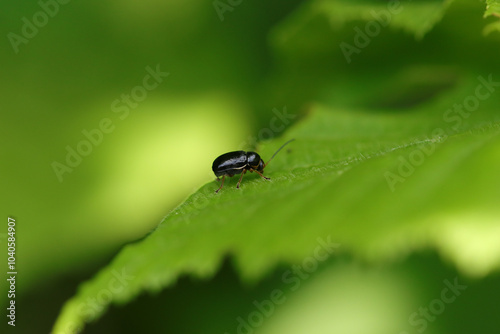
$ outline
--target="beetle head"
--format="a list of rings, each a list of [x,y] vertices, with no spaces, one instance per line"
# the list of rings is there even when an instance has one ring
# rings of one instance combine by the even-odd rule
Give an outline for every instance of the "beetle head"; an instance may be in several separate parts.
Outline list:
[[[262,172],[264,165],[264,163],[259,155],[255,152],[247,152],[247,162],[249,166],[255,170]]]

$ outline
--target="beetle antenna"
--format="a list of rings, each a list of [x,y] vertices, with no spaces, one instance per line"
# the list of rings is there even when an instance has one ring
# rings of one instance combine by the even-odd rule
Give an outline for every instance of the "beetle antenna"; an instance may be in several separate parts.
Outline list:
[[[277,154],[280,150],[286,146],[286,145],[295,140],[296,139],[290,139],[290,140],[284,143],[273,155],[264,166],[263,168],[265,168],[270,162]]]

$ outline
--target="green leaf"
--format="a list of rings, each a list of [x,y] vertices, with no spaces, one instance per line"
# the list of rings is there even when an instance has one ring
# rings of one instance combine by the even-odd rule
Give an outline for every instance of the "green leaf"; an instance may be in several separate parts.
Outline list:
[[[500,31],[500,22],[498,19],[500,17],[500,1],[496,0],[487,0],[486,3],[486,10],[484,14],[484,17],[495,16],[497,20],[493,22],[486,25],[482,32],[486,35],[487,35],[494,31]]]
[[[318,18],[325,17],[332,28],[336,30],[348,23],[361,21],[366,23],[359,24],[360,29],[370,30],[377,35],[384,28],[401,29],[420,39],[428,32],[441,20],[452,0],[443,1],[439,0],[431,1],[364,1],[334,0],[315,0],[306,3],[296,11],[295,15],[290,17],[286,23],[282,25],[274,38],[278,40],[280,44],[285,44],[292,35],[303,33],[304,27],[310,28]],[[311,33],[307,39],[301,40],[307,44],[324,42],[322,36]],[[367,27],[366,22],[372,22],[371,27]]]
[[[485,35],[489,35],[490,33],[495,32],[495,31],[500,32],[500,21],[496,21],[496,22],[491,23],[485,26],[483,30],[483,34]]]
[[[496,0],[486,0],[486,10],[484,14],[484,17],[487,17],[492,15],[495,16],[500,17],[500,1]]]
[[[332,24],[337,25],[356,20],[370,21],[377,22],[383,26],[390,25],[394,28],[399,28],[414,34],[416,38],[422,38],[435,24],[441,20],[448,6],[452,1],[392,1],[383,2],[377,1],[354,1],[340,0],[336,1],[326,0],[317,0],[315,6],[319,12],[326,14]]]
[[[500,100],[499,85],[491,75],[463,77],[460,84],[417,108],[396,110],[343,109],[324,104],[312,106],[306,116],[286,133],[285,137],[265,143],[258,151],[266,161],[286,139],[297,139],[279,153],[265,171],[272,181],[267,181],[254,174],[246,173],[240,190],[235,188],[237,178],[228,179],[219,194],[213,193],[219,185],[216,181],[206,184],[165,217],[157,229],[143,240],[128,246],[94,278],[81,286],[76,296],[66,303],[54,327],[54,333],[68,333],[100,317],[111,303],[124,304],[144,292],[155,293],[173,284],[180,275],[187,275],[208,278],[216,272],[225,256],[231,256],[243,279],[255,281],[281,263],[300,263],[319,242],[339,245],[342,250],[369,261],[391,261],[426,248],[433,248],[465,274],[483,276],[500,267],[500,227],[497,220],[500,215],[500,179],[497,172],[500,159],[499,121],[496,112]]]

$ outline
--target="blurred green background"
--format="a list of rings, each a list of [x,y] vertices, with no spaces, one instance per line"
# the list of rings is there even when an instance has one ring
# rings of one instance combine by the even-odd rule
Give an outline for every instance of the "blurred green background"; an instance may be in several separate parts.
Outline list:
[[[3,2],[0,6],[0,27],[3,38],[0,53],[1,66],[2,214],[16,218],[17,247],[18,333],[48,333],[65,301],[75,294],[78,285],[101,269],[124,245],[140,239],[153,230],[165,215],[197,188],[214,178],[210,166],[215,157],[230,150],[255,148],[258,142],[282,135],[285,128],[265,133],[277,111],[287,110],[294,118],[283,125],[289,126],[301,120],[312,103],[323,102],[329,105],[401,113],[426,103],[472,76],[499,72],[499,32],[484,35],[482,30],[496,18],[483,18],[484,1],[423,1],[403,2],[406,10],[347,60],[340,46],[344,42],[354,45],[357,29],[373,19],[369,9],[387,10],[386,1],[318,1],[280,0],[271,2],[179,0],[115,1],[79,1]],[[175,332],[182,333],[230,331],[237,315],[249,313],[252,301],[268,293],[279,281],[280,268],[255,287],[242,286],[229,260],[215,278],[207,283],[184,278],[177,286],[156,296],[144,296],[123,308],[115,308],[85,331],[91,333]],[[339,271],[339,281],[352,282],[351,292],[367,284],[389,289],[383,282],[394,280],[403,287],[409,279],[425,303],[440,293],[443,278],[451,280],[459,274],[431,252],[420,254],[389,268],[366,269],[347,255],[332,262],[332,270]],[[493,333],[496,325],[487,314],[465,314],[462,304],[477,305],[500,280],[496,277],[468,283],[474,292],[437,321],[427,333],[468,333],[476,328],[456,326],[455,317],[474,317],[486,327],[482,333]],[[58,177],[53,163],[67,164],[68,151],[82,149],[87,133],[97,133],[103,122],[109,122],[109,132],[96,135],[87,155]],[[166,73],[154,89],[143,90],[145,77],[156,69]],[[0,241],[5,246],[7,229],[1,228]],[[219,295],[229,296],[226,301],[215,307]],[[338,332],[359,333],[345,326]],[[25,22],[40,22],[33,30]],[[229,325],[222,325],[214,319],[225,319]],[[5,306],[7,299],[3,291],[0,299]],[[413,311],[404,305],[405,315]]]

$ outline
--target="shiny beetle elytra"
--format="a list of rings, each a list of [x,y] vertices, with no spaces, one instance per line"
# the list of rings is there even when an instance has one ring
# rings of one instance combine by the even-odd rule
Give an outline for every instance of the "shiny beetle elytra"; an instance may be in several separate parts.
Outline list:
[[[222,189],[224,182],[226,176],[232,177],[234,175],[242,173],[237,184],[236,188],[239,188],[242,178],[246,171],[255,172],[265,179],[271,180],[262,174],[264,169],[280,150],[294,139],[291,139],[283,144],[273,155],[265,165],[264,162],[259,155],[255,152],[235,151],[226,153],[216,158],[213,163],[212,169],[218,181],[220,176],[222,176],[222,182],[220,187],[214,192],[217,193]]]

